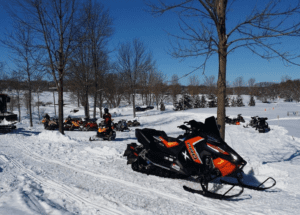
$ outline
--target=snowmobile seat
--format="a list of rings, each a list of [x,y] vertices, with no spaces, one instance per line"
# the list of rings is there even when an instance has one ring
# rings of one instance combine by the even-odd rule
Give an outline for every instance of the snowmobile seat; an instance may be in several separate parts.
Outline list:
[[[177,156],[180,151],[184,145],[184,143],[177,138],[172,137],[168,137],[166,133],[163,131],[153,129],[149,129],[145,128],[146,129],[137,129],[135,130],[137,139],[141,143],[147,148],[155,151],[159,150],[172,155]],[[170,144],[168,148],[167,146],[168,142]],[[162,139],[156,139],[160,137],[162,138]],[[160,144],[165,144],[165,146],[164,146]],[[161,142],[157,143],[158,140]],[[178,144],[175,143],[177,142]]]

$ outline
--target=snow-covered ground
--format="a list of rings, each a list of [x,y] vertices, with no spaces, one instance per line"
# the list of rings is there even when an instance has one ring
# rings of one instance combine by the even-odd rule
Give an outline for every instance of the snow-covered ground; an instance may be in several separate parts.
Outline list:
[[[0,134],[0,214],[24,215],[29,214],[148,214],[298,214],[300,210],[300,158],[300,116],[287,116],[287,111],[300,111],[300,103],[287,103],[280,100],[270,104],[264,104],[256,100],[256,107],[226,108],[227,116],[234,117],[241,113],[248,124],[251,116],[267,117],[272,131],[265,133],[259,133],[252,128],[242,128],[244,126],[226,125],[226,142],[245,159],[248,163],[244,169],[246,174],[261,181],[270,176],[274,177],[277,182],[275,187],[267,191],[261,192],[246,189],[241,196],[229,201],[214,200],[184,191],[182,186],[186,185],[194,187],[198,185],[182,180],[166,179],[133,172],[122,155],[128,143],[137,142],[134,133],[134,128],[129,132],[118,132],[116,140],[111,142],[105,141],[88,142],[88,138],[96,132],[66,131],[65,137],[57,131],[44,131],[42,124],[38,124],[37,108],[34,109],[34,127],[30,129],[26,110],[22,111],[23,118],[22,122],[17,124],[17,130],[7,134]],[[216,108],[197,109],[174,112],[171,105],[166,105],[166,112],[160,112],[155,109],[137,113],[142,128],[152,128],[165,131],[169,135],[175,137],[182,133],[177,127],[185,121],[193,119],[203,122],[207,116],[216,116]],[[115,121],[122,119],[132,120],[132,107],[123,106],[109,111],[115,115]],[[75,114],[69,112],[76,107],[66,93],[65,102],[65,116],[83,116],[83,108]],[[53,105],[42,107],[41,112],[54,116],[54,109]],[[41,97],[44,102],[52,101],[52,93],[45,92]],[[248,96],[244,96],[244,103],[248,103]]]

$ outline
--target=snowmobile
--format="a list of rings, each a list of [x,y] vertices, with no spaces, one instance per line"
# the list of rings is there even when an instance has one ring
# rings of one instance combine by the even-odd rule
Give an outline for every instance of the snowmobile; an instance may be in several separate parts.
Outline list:
[[[8,121],[4,118],[3,120],[0,120],[0,133],[8,133],[12,131],[13,129],[17,129],[16,128],[15,124],[18,122],[14,122]]]
[[[242,127],[247,128],[250,126],[253,127],[256,127],[257,121],[258,116],[253,116],[255,117],[251,117],[251,119],[249,123],[245,126]]]
[[[10,101],[10,97],[6,94],[0,94],[0,132],[3,133],[7,133],[16,128],[15,124],[17,123],[17,118],[18,118],[16,114],[7,111],[7,103],[11,102]]]
[[[269,131],[270,131],[270,127],[269,127],[267,122],[265,121],[269,118],[263,118],[259,117],[258,116],[256,125],[255,127],[257,131],[258,129],[259,133],[265,133]]]
[[[237,117],[238,118],[234,118],[232,119],[226,116],[225,119],[225,123],[236,125],[240,125],[241,122],[245,122],[244,118],[240,115],[242,114],[238,114]]]
[[[73,131],[75,129],[79,129],[82,122],[80,121],[83,121],[79,118],[72,118],[69,116],[65,119],[64,124],[64,130],[68,130]]]
[[[127,126],[130,127],[140,126],[140,122],[139,122],[136,120],[130,121],[130,119],[127,123]]]
[[[86,118],[82,120],[80,124],[79,129],[81,131],[94,131],[98,129],[98,126],[96,120],[97,122],[97,118],[93,119]]]
[[[106,140],[110,141],[115,139],[116,137],[116,133],[113,129],[115,128],[113,123],[112,122],[111,129],[112,127],[111,131],[109,131],[109,127],[106,125],[102,126],[104,125],[99,124],[98,131],[97,129],[97,133],[96,135],[89,138],[89,141],[93,141]]]
[[[208,117],[204,123],[193,120],[184,123],[188,125],[182,125],[178,128],[185,130],[184,134],[180,135],[176,138],[170,137],[163,131],[148,128],[135,130],[136,137],[140,145],[134,143],[128,144],[127,148],[124,153],[127,158],[127,164],[131,164],[132,170],[146,174],[155,175],[162,177],[178,178],[191,180],[195,182],[200,183],[202,190],[196,190],[186,186],[183,187],[186,191],[199,194],[208,197],[216,199],[228,199],[241,195],[245,188],[256,190],[265,190],[275,186],[276,182],[273,178],[269,177],[262,183],[257,186],[246,184],[243,180],[243,168],[247,163],[242,157],[223,141],[219,132],[219,128],[214,117]],[[225,193],[221,194],[214,192],[208,190],[208,185],[213,182],[217,182],[221,185],[232,185]],[[227,194],[237,185],[240,191],[233,194]],[[266,181],[273,182],[271,186],[265,186]],[[235,182],[224,180],[229,178],[234,179]]]
[[[119,121],[119,122],[114,125],[116,130],[119,131],[123,132],[124,131],[130,131],[130,128],[129,130],[127,123],[125,122],[127,121],[123,119]]]
[[[42,118],[42,122],[44,125],[44,129],[49,130],[54,130],[59,128],[58,123],[58,119],[56,118],[50,119],[50,116],[47,114],[46,113],[43,119]]]

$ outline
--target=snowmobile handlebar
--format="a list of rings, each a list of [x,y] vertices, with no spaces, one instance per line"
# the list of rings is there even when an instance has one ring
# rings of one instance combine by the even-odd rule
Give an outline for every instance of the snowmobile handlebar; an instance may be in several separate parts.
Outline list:
[[[265,117],[258,117],[258,120],[267,120],[269,118]]]

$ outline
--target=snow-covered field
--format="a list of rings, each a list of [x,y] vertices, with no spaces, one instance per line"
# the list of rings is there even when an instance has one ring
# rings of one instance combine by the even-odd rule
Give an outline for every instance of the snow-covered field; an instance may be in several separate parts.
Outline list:
[[[187,181],[161,178],[153,176],[149,176],[132,171],[131,167],[126,165],[126,160],[122,155],[128,143],[136,142],[134,128],[129,132],[118,132],[116,140],[111,142],[105,141],[88,142],[88,138],[96,132],[66,131],[65,137],[57,131],[47,131],[43,129],[43,125],[38,123],[37,108],[34,109],[34,127],[30,129],[26,110],[22,111],[23,119],[14,132],[6,134],[0,134],[0,214],[98,214],[228,214],[300,214],[300,116],[287,116],[287,111],[300,111],[300,103],[287,103],[280,100],[270,104],[264,104],[256,100],[256,107],[227,108],[227,115],[235,118],[240,112],[248,124],[251,116],[267,117],[271,130],[267,133],[259,133],[252,128],[242,128],[244,126],[226,125],[226,142],[245,159],[248,163],[244,169],[245,173],[261,181],[270,176],[274,177],[277,182],[275,187],[267,191],[262,192],[245,189],[242,195],[229,201],[209,199],[196,194],[192,194],[183,190],[182,185],[199,186]],[[193,119],[203,122],[207,116],[216,116],[216,108],[195,109],[177,112],[172,111],[172,106],[167,104],[165,113],[155,110],[137,113],[142,128],[152,128],[165,131],[168,135],[176,137],[183,132],[176,127],[186,121]],[[115,121],[122,119],[132,120],[132,108],[124,106],[109,111],[116,114]],[[69,103],[65,108],[65,116],[83,116],[83,108],[76,115],[69,112],[76,107],[66,93],[65,103]],[[42,107],[42,111],[53,117],[54,110],[53,106]],[[52,101],[52,94],[46,92],[41,96],[44,102]],[[250,99],[245,95],[244,104]]]

